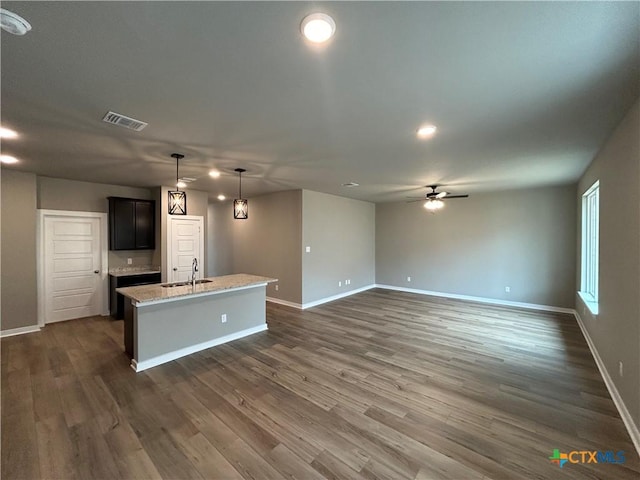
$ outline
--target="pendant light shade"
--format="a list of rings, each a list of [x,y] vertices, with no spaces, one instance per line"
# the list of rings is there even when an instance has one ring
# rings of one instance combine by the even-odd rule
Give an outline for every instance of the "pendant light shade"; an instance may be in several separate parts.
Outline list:
[[[233,204],[234,208],[234,219],[248,219],[248,201],[242,198],[241,185],[241,174],[247,170],[240,168],[236,168],[235,170],[239,175],[239,198],[235,199]]]
[[[185,157],[181,154],[175,153],[170,156],[176,159],[176,191],[168,191],[168,213],[171,215],[187,215],[186,192],[179,190],[178,181],[179,183],[179,160]]]

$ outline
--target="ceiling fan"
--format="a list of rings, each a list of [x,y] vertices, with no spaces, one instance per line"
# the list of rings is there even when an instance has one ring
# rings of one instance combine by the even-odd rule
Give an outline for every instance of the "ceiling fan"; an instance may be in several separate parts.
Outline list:
[[[430,185],[425,188],[431,188],[432,192],[428,192],[422,197],[406,197],[411,199],[406,203],[410,203],[425,200],[424,207],[430,211],[435,211],[444,207],[444,199],[466,198],[470,195],[464,194],[452,195],[445,191],[436,192],[438,185]]]

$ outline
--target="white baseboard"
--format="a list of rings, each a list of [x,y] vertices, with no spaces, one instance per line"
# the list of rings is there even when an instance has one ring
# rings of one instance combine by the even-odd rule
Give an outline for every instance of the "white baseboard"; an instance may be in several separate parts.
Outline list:
[[[310,302],[303,304],[302,307],[303,310],[309,308],[333,301],[356,294],[370,289],[375,288],[375,284],[371,284],[363,287],[345,292],[335,295]]]
[[[177,359],[200,351],[242,338],[257,333],[267,330],[267,323],[243,330],[238,332],[214,339],[195,345],[184,348],[139,362],[134,359],[131,362],[131,367],[134,371],[139,372]]]
[[[424,290],[402,287],[380,284],[376,284],[375,287],[385,289],[432,296],[471,301],[490,304],[515,307],[525,308],[537,310],[573,314],[575,309],[568,308],[545,305],[529,303],[509,301],[497,299],[456,294]]]
[[[302,309],[302,305],[298,303],[288,301],[276,298],[270,297],[266,297],[266,300],[269,302],[291,307],[299,309]]]
[[[303,310],[346,297],[371,289],[376,287],[372,284],[363,287],[345,292],[335,295],[310,302],[303,304],[296,303],[283,300],[271,297],[267,297],[267,301]]]
[[[609,392],[617,408],[625,426],[630,436],[638,454],[640,457],[640,431],[634,422],[612,379],[601,358],[578,312],[574,311],[573,313],[592,354]]]
[[[36,325],[31,325],[33,326],[28,326],[11,329],[5,330],[0,331],[0,338],[8,337],[18,335],[37,332],[40,331],[40,326]]]

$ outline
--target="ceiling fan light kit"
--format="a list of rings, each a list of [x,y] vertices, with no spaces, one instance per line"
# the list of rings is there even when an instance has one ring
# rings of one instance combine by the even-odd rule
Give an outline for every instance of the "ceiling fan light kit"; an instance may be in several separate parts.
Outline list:
[[[433,213],[444,208],[445,204],[444,200],[459,198],[466,198],[470,195],[464,194],[452,195],[445,191],[436,192],[438,185],[428,185],[427,188],[431,188],[432,192],[428,192],[422,197],[407,197],[412,199],[406,203],[410,203],[418,201],[426,200],[423,206],[427,210]]]
[[[429,211],[434,212],[443,208],[445,203],[441,200],[432,198],[432,199],[427,200],[424,204],[424,208],[428,210]]]

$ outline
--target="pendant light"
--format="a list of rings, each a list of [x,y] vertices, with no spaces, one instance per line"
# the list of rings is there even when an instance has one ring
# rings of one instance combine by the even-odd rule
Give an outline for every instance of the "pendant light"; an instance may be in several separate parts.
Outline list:
[[[248,219],[248,201],[242,198],[241,185],[241,174],[247,170],[240,168],[236,168],[235,170],[239,175],[239,198],[234,199],[234,219]]]
[[[176,159],[176,191],[168,191],[168,213],[171,215],[186,215],[187,211],[186,198],[186,192],[179,190],[179,160],[185,157],[183,155],[178,153],[174,153],[170,156]]]

